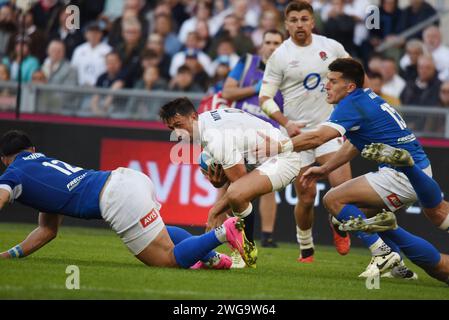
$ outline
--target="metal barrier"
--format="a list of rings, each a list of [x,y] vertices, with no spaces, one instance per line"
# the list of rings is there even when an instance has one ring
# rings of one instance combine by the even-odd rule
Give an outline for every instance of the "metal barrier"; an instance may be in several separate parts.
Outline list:
[[[87,87],[77,87],[43,84],[25,84],[22,89],[21,112],[26,113],[54,114],[84,117],[97,117],[119,119],[159,120],[158,113],[160,106],[176,97],[188,97],[197,107],[205,94],[197,94],[168,91],[151,91],[132,89],[115,90]],[[449,138],[449,109],[436,107],[402,106],[399,111],[410,128],[420,137]],[[16,82],[0,82],[0,111],[11,111],[15,109],[17,86]]]

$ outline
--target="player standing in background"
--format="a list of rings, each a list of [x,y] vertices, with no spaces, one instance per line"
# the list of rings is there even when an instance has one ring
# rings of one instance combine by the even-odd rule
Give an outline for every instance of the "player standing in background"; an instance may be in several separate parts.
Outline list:
[[[301,132],[308,132],[327,120],[334,106],[326,102],[326,93],[324,89],[324,82],[328,69],[329,64],[336,59],[350,56],[340,43],[334,40],[311,33],[314,26],[314,12],[312,6],[304,1],[291,1],[285,9],[285,24],[290,36],[272,55],[268,61],[263,79],[262,87],[259,94],[261,107],[264,112],[284,127],[291,138]],[[295,182],[295,188],[298,200],[294,210],[297,227],[297,237],[300,247],[299,262],[313,262],[314,246],[312,234],[312,229],[314,217],[313,209],[316,195],[316,185],[312,184],[305,189],[299,182],[301,175],[316,162],[322,164],[329,160],[340,148],[343,142],[342,138],[336,138],[314,149],[301,152],[301,170]],[[349,163],[328,174],[328,180],[333,188],[352,178]],[[334,243],[338,252],[343,255],[348,253],[350,248],[350,239],[348,234],[332,227],[334,235]],[[283,113],[274,98],[279,89],[284,97],[284,108]]]
[[[275,50],[282,44],[284,37],[280,31],[273,29],[265,32],[263,36],[263,40],[259,55],[248,54],[242,57],[237,64],[229,74],[224,84],[222,95],[227,100],[232,102],[232,107],[245,111],[252,114],[261,119],[270,123],[278,129],[280,125],[275,121],[271,119],[260,109],[258,97],[267,60]],[[259,202],[259,209],[261,220],[261,226],[262,232],[261,243],[262,247],[277,247],[277,245],[273,240],[273,234],[276,218],[277,205],[274,191],[260,197]],[[274,99],[282,110],[283,102],[281,93],[278,91]]]
[[[176,139],[198,144],[223,168],[224,173],[221,185],[228,181],[230,184],[224,196],[220,198],[209,212],[208,225],[215,226],[217,218],[231,209],[234,216],[244,218],[245,224],[245,234],[253,244],[249,251],[245,252],[244,262],[250,261],[249,266],[255,267],[257,256],[257,250],[254,243],[254,218],[251,201],[260,196],[284,188],[294,180],[299,172],[301,163],[299,154],[291,153],[262,159],[258,159],[255,152],[257,144],[264,142],[257,133],[262,132],[274,139],[283,139],[287,137],[267,122],[241,110],[232,108],[226,108],[205,112],[199,115],[191,101],[186,98],[178,98],[162,106],[159,114],[162,120],[176,135]]]
[[[237,218],[228,219],[223,225],[201,236],[193,236],[183,229],[175,227],[166,227],[159,212],[161,206],[157,201],[153,183],[149,177],[140,172],[125,168],[119,168],[113,171],[94,171],[72,166],[62,161],[47,157],[43,154],[35,152],[35,148],[29,137],[24,132],[12,130],[6,133],[0,140],[1,161],[7,168],[0,178],[0,210],[8,203],[15,201],[39,210],[39,227],[32,231],[23,242],[7,251],[0,253],[0,258],[21,258],[31,254],[55,238],[63,215],[84,219],[103,219],[108,222],[132,253],[142,262],[152,266],[189,268],[201,259],[212,268],[221,269],[229,269],[232,263],[230,258],[210,250],[226,242],[243,255],[246,240],[243,232],[239,230],[239,222]]]

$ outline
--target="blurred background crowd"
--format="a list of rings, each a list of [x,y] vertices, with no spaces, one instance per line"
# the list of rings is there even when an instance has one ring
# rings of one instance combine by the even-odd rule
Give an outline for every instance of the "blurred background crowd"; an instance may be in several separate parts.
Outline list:
[[[289,0],[89,0],[74,0],[70,1],[48,0],[36,1],[26,15],[19,15],[14,1],[0,0],[0,81],[17,81],[19,77],[19,62],[22,61],[21,79],[25,83],[38,83],[118,89],[164,90],[208,94],[220,92],[227,75],[243,54],[259,52],[264,31],[275,28],[284,31],[283,10]],[[424,0],[411,0],[400,6],[397,0],[382,0],[374,2],[367,0],[310,0],[315,10],[316,32],[339,41],[351,55],[363,61],[370,76],[372,88],[393,106],[411,105],[449,107],[449,47],[443,44],[439,18],[425,28],[405,37],[400,36],[402,32],[437,14],[436,8]],[[380,28],[366,29],[365,21],[369,15],[366,9],[371,4],[379,5]],[[71,28],[69,5],[76,5],[80,10],[80,28]],[[93,113],[100,114],[99,102],[94,98],[90,103]],[[6,109],[7,94],[0,92],[0,107]]]

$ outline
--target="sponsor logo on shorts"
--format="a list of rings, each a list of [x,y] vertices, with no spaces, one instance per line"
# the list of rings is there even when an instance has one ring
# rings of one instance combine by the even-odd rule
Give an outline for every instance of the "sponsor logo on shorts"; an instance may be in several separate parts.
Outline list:
[[[393,193],[389,195],[388,194],[387,198],[391,205],[396,208],[399,208],[403,206],[403,204],[399,198],[396,194]]]
[[[154,208],[153,210],[142,218],[140,220],[141,225],[145,228],[147,227],[155,221],[158,217],[159,216],[156,210]]]

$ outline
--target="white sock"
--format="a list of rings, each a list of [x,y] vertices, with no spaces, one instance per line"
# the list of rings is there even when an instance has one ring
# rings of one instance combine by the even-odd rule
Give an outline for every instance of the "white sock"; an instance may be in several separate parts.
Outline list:
[[[448,214],[443,222],[439,227],[439,229],[440,229],[446,232],[449,232],[449,214]]]
[[[312,234],[312,228],[306,230],[302,230],[297,226],[296,225],[297,235],[297,240],[300,246],[300,250],[314,248],[314,246]]]
[[[253,207],[251,203],[249,203],[248,207],[242,212],[241,213],[235,212],[233,211],[234,216],[241,218],[245,218],[246,217],[250,214],[251,214]]]
[[[215,235],[220,242],[223,243],[227,241],[226,234],[226,230],[224,226],[222,225],[214,229]]]
[[[377,241],[369,247],[370,250],[373,256],[375,256],[384,255],[389,253],[392,251],[390,247],[380,238]]]

